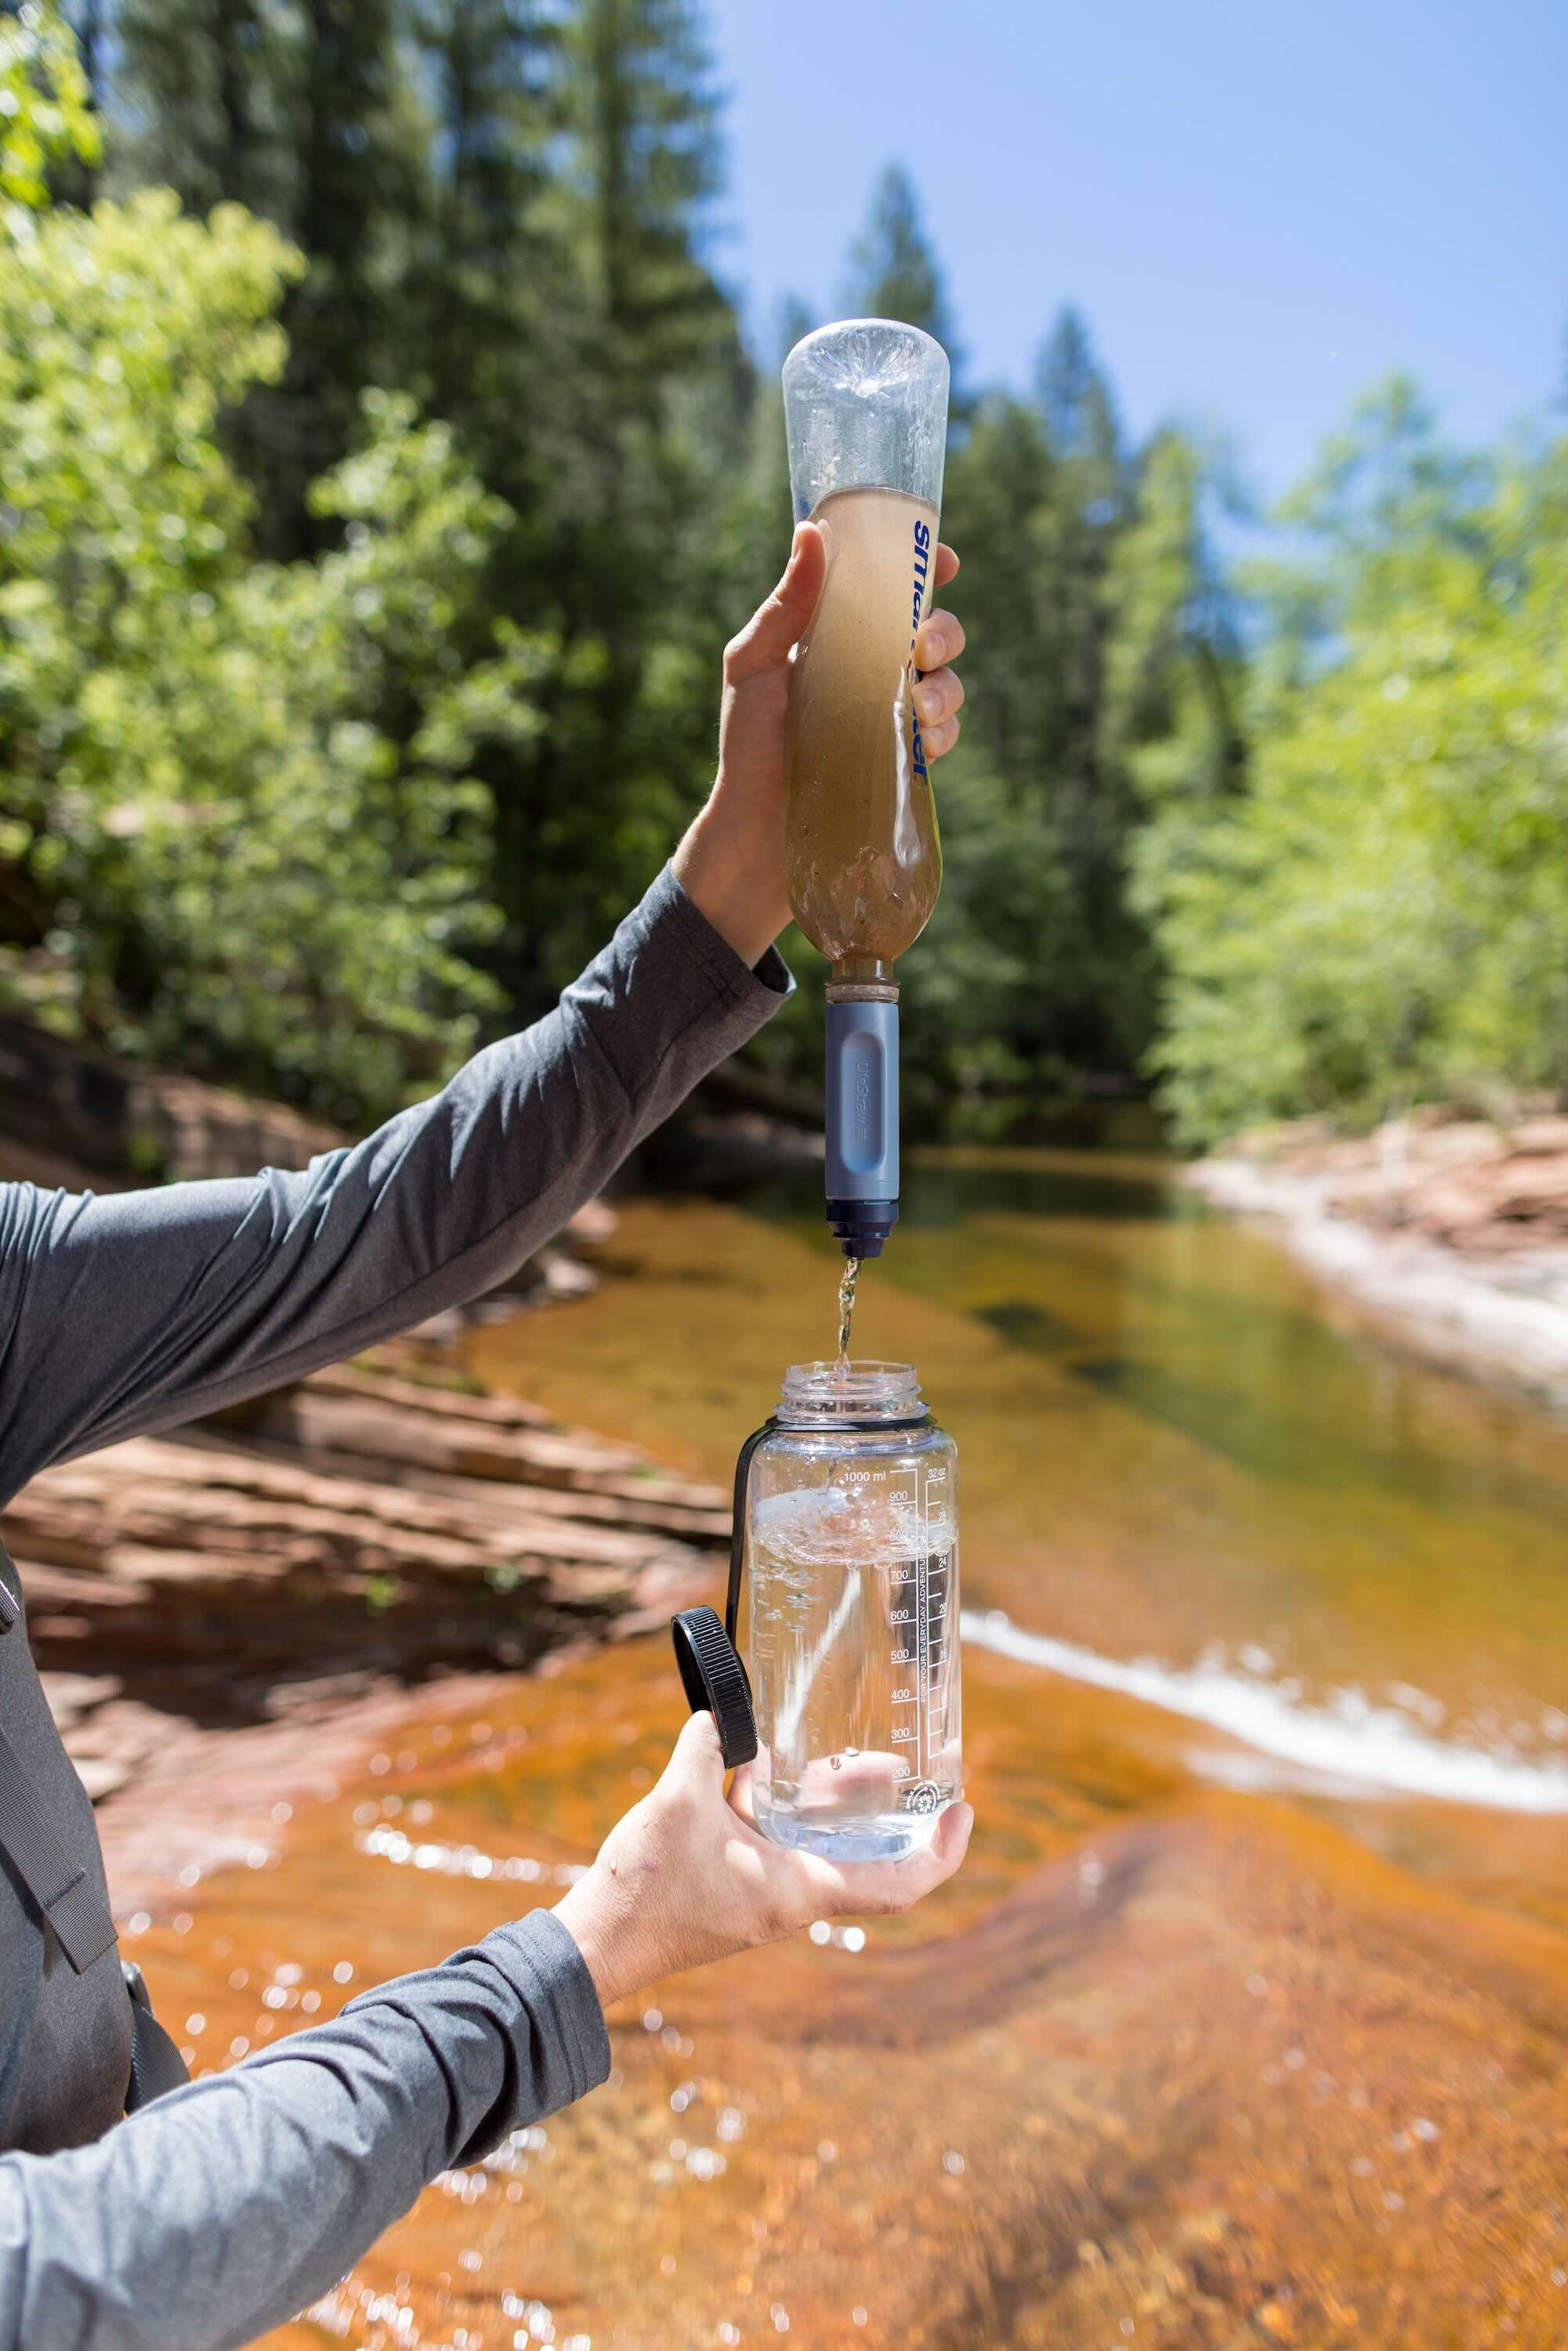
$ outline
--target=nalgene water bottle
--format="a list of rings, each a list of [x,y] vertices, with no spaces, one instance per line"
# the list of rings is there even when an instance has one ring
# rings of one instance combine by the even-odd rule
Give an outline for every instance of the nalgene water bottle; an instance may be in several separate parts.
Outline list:
[[[925,1410],[912,1367],[869,1362],[791,1366],[775,1416],[744,1447],[737,1471],[727,1641],[713,1610],[689,1610],[675,1621],[676,1651],[693,1705],[712,1705],[731,1762],[755,1753],[754,1792],[757,1823],[772,1841],[845,1860],[896,1858],[929,1842],[941,1809],[961,1796],[956,1445]],[[749,1684],[734,1649],[742,1543],[750,1561]]]

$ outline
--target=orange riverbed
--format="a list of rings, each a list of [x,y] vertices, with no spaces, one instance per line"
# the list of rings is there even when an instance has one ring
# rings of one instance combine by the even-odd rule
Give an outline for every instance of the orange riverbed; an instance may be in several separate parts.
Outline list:
[[[1322,1300],[1267,1243],[1186,1203],[1152,1166],[1034,1155],[926,1168],[907,1225],[862,1283],[856,1352],[914,1361],[964,1453],[967,1596],[1115,1675],[1144,1656],[1167,1677],[1168,1706],[971,1646],[966,1657],[967,1781],[979,1820],[964,1876],[919,1914],[660,1985],[615,2017],[612,2084],[468,2178],[441,2182],[321,2308],[272,2344],[696,2351],[713,2344],[963,2347],[1559,2345],[1568,2340],[1568,1817],[1552,1806],[1567,1680],[1568,1426],[1543,1408],[1407,1364]],[[547,1898],[658,1769],[681,1712],[666,1649],[655,1641],[485,1693],[482,1715],[411,1718],[354,1785],[297,1812],[272,1866],[216,1874],[170,1899],[139,1942],[162,2005],[207,2064],[333,2008],[368,1980],[427,1963],[513,1909]],[[785,1200],[773,1212],[632,1203],[597,1297],[474,1335],[479,1374],[714,1475],[771,1404],[779,1369],[831,1339],[834,1269],[810,1220]],[[1381,1778],[1455,1772],[1488,1802],[1446,1801]],[[468,1875],[465,1849],[528,1875]]]

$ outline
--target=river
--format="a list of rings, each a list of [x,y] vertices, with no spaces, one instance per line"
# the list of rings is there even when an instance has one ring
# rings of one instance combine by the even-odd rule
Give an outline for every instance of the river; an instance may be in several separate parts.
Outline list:
[[[966,1780],[978,1819],[967,1870],[924,1910],[659,1985],[615,2018],[612,2084],[472,2174],[441,2183],[285,2345],[674,2351],[724,2344],[1186,2351],[1257,2344],[1554,2346],[1568,2339],[1568,1422],[1552,1405],[1425,1367],[1325,1293],[1265,1238],[1206,1207],[1157,1161],[1106,1153],[946,1151],[909,1171],[903,1226],[862,1281],[855,1352],[914,1364],[964,1460]],[[355,1787],[297,1812],[275,1866],[207,1878],[142,1938],[150,1974],[210,2064],[550,1895],[659,1768],[681,1710],[667,1648],[632,1643],[487,1695],[471,1718],[419,1714]],[[773,1403],[781,1369],[831,1344],[836,1266],[810,1192],[786,1188],[743,1205],[628,1201],[596,1296],[472,1333],[466,1352],[478,1376],[715,1478]]]

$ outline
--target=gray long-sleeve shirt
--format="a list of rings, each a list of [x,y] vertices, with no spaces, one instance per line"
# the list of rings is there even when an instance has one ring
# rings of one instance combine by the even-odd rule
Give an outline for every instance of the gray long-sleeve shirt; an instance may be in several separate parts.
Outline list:
[[[95,1198],[0,1185],[0,1507],[44,1465],[182,1420],[350,1353],[490,1287],[561,1225],[705,1072],[757,1030],[789,986],[776,956],[749,972],[665,872],[551,1016],[473,1060],[440,1095],[304,1170]],[[212,2351],[247,2341],[320,2293],[442,2168],[479,2156],[513,2127],[574,2099],[604,2077],[609,2048],[591,1982],[570,1938],[548,1913],[498,1929],[475,1949],[357,1999],[335,2022],[306,2031],[119,2124],[130,2070],[130,2011],[112,1949],[77,1976],[0,1851],[0,2351]],[[54,1729],[26,1642],[25,1618],[0,1639],[0,1720],[57,1826],[99,1884],[104,1882],[90,1808]]]

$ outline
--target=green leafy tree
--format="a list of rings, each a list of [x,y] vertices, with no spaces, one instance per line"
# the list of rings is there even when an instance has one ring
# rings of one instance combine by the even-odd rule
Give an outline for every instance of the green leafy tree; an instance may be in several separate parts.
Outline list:
[[[12,246],[0,277],[0,413],[12,524],[0,546],[0,901],[12,943],[0,963],[10,998],[122,1050],[172,1055],[346,1117],[384,1109],[470,1043],[490,995],[472,959],[488,931],[489,797],[471,769],[481,739],[525,740],[535,724],[528,695],[549,650],[512,631],[492,631],[478,658],[460,660],[486,556],[506,513],[469,474],[444,426],[420,426],[407,400],[371,394],[363,447],[312,492],[341,543],[317,561],[256,562],[248,539],[253,500],[219,444],[221,411],[287,363],[276,308],[302,260],[268,225],[222,206],[207,226],[180,217],[172,193],[150,192],[87,217],[60,210]]]
[[[1333,643],[1259,680],[1249,788],[1155,822],[1144,849],[1170,977],[1162,1062],[1183,1132],[1199,1141],[1304,1109],[1365,1122],[1424,1098],[1454,1094],[1487,1105],[1568,1079],[1568,778],[1561,645],[1568,615],[1568,453],[1511,466],[1490,485],[1487,468],[1445,449],[1406,387],[1396,383],[1365,402],[1289,512],[1326,550],[1306,565],[1317,609],[1338,620]]]
[[[6,233],[15,237],[25,233],[21,214],[47,202],[50,168],[96,163],[99,150],[99,131],[91,110],[91,93],[70,26],[54,0],[27,0],[27,5],[0,12],[0,205]]]

